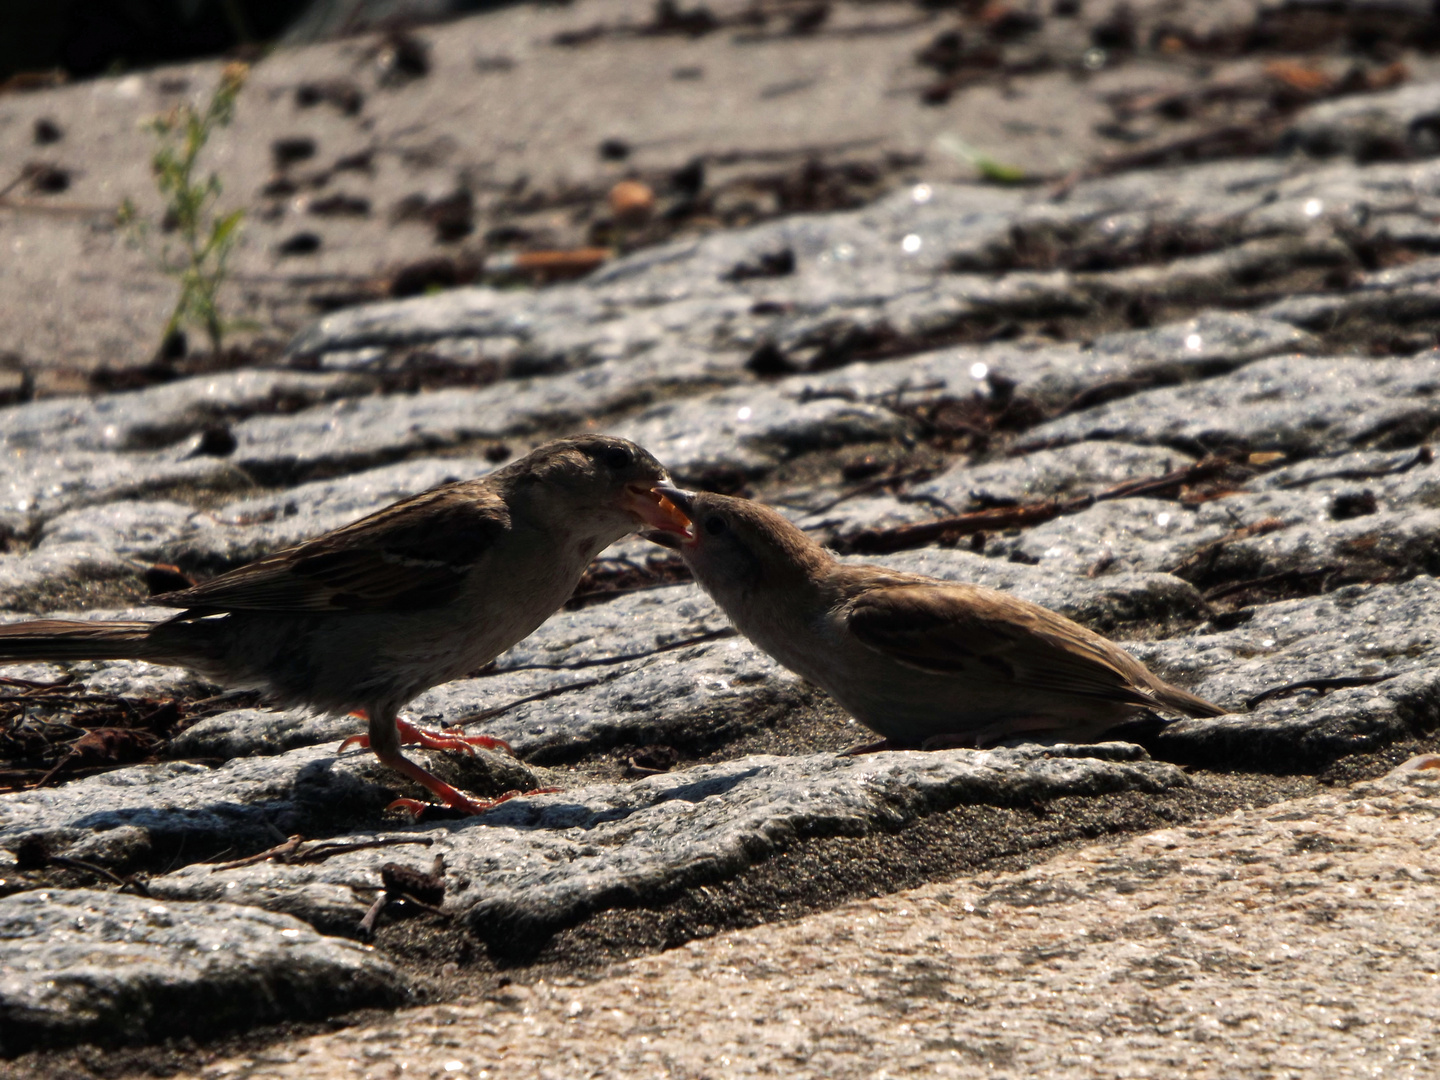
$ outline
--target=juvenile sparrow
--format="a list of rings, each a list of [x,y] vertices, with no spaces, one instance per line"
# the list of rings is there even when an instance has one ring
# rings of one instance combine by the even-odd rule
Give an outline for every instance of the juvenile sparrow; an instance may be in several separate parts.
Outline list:
[[[739,631],[782,664],[826,690],[858,720],[884,737],[885,742],[857,750],[909,747],[984,746],[1005,740],[1040,738],[1090,742],[1144,708],[1196,717],[1222,715],[1227,711],[1165,682],[1112,642],[1056,613],[996,590],[868,566],[844,565],[775,511],[746,499],[681,491],[665,484],[656,488],[692,519],[692,536],[685,538],[677,530],[652,538],[678,550],[701,586],[713,597]]]
[[[493,739],[438,736],[396,720],[400,706],[426,689],[473,671],[532,632],[571,595],[588,563],[605,547],[643,525],[682,534],[689,523],[655,487],[668,476],[654,456],[625,439],[584,434],[550,443],[482,479],[450,483],[408,498],[352,524],[270,555],[189,589],[153,597],[153,602],[185,610],[165,622],[96,622],[41,620],[0,626],[0,660],[134,659],[188,667],[224,685],[264,690],[281,707],[301,705],[332,713],[354,712],[368,718],[368,734],[345,742],[368,742],[381,762],[426,787],[448,806],[475,813],[492,805],[471,800],[403,756],[401,743],[453,749],[502,744]]]

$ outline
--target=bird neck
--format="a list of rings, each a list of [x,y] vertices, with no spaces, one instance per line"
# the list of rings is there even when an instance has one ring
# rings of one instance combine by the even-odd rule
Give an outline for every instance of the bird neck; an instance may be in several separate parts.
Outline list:
[[[794,542],[784,543],[783,557],[777,559],[773,552],[761,561],[756,579],[749,585],[752,589],[768,595],[786,597],[790,608],[797,614],[813,612],[829,605],[831,592],[830,581],[837,563],[835,556],[796,529],[794,537],[783,537]]]

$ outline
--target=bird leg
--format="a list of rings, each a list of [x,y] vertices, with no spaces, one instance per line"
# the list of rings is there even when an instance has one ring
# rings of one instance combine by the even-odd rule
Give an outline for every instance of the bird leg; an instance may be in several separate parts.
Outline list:
[[[444,806],[472,815],[484,812],[503,802],[522,794],[550,793],[559,790],[554,788],[538,789],[531,792],[512,791],[490,800],[473,800],[405,757],[400,750],[401,744],[410,743],[449,749],[447,738],[429,733],[397,719],[391,711],[378,709],[373,711],[355,710],[368,720],[368,735],[348,738],[341,748],[360,740],[373,751],[382,764],[419,784],[437,796]],[[387,805],[386,809],[403,809],[418,818],[429,804],[414,799],[400,798]],[[474,752],[468,740],[455,739],[465,750]]]
[[[427,731],[397,717],[394,724],[398,731],[401,745],[418,745],[428,749],[455,750],[473,753],[475,747],[503,751],[513,757],[513,751],[508,743],[498,738],[481,735],[455,735]],[[342,742],[337,752],[342,752],[352,746],[368,747],[372,744],[370,734],[352,735]],[[368,712],[363,709],[358,709],[349,714],[368,720]]]

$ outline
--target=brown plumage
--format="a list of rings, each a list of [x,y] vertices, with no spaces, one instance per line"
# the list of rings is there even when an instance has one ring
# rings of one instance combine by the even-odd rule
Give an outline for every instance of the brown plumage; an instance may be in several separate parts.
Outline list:
[[[552,442],[484,478],[448,484],[394,504],[355,523],[270,555],[190,589],[155,597],[153,602],[184,610],[163,623],[42,620],[0,626],[0,660],[134,659],[189,667],[224,685],[260,689],[282,706],[304,705],[333,713],[359,712],[369,718],[368,742],[382,762],[425,786],[450,806],[472,811],[484,809],[401,755],[401,741],[451,748],[466,746],[466,740],[431,735],[396,720],[400,706],[424,690],[473,671],[534,630],[569,597],[589,562],[607,545],[642,526],[681,532],[688,522],[654,487],[667,478],[664,468],[645,450],[621,438],[586,435]]]
[[[1144,709],[1189,716],[1222,716],[1226,710],[1163,681],[1114,643],[1060,615],[1000,591],[869,566],[843,564],[775,511],[748,500],[712,494],[698,494],[660,487],[693,520],[691,538],[668,537],[665,545],[677,548],[694,575],[741,632],[782,664],[825,689],[852,715],[896,746],[986,745],[1006,740],[1037,738],[1090,741]]]

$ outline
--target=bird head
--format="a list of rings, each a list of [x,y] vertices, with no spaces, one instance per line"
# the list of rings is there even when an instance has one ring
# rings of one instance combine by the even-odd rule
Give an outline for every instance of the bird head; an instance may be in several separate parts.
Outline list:
[[[652,454],[627,439],[588,433],[544,444],[507,468],[516,487],[523,490],[524,496],[560,513],[614,518],[620,535],[642,526],[665,534],[688,538],[690,521],[658,487],[669,482],[669,474]]]
[[[716,596],[763,587],[781,586],[806,580],[833,561],[829,553],[774,509],[750,500],[711,493],[696,493],[662,483],[656,489],[692,521],[689,537],[651,536],[653,540],[678,551],[703,587]]]

